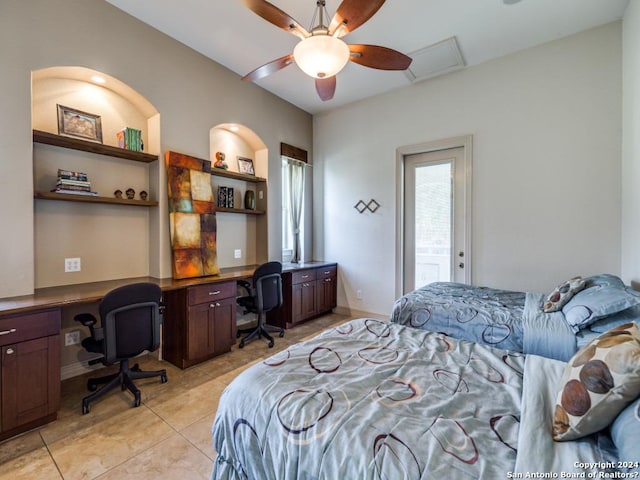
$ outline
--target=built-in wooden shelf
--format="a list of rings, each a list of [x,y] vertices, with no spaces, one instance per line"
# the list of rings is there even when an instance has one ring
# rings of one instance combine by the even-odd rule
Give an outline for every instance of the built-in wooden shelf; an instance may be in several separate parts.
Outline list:
[[[211,175],[228,178],[255,183],[266,182],[266,179],[261,177],[257,177],[253,175],[246,174],[225,170],[223,169],[211,168]]]
[[[157,201],[147,201],[122,198],[108,197],[67,194],[60,193],[36,191],[33,198],[47,200],[55,200],[77,202],[90,203],[111,204],[133,206],[151,207],[159,205]]]
[[[226,213],[236,213],[243,214],[260,215],[264,215],[265,211],[257,210],[244,209],[236,208],[216,207],[216,212],[219,213],[221,212]]]
[[[117,147],[70,137],[63,136],[38,130],[33,130],[33,141],[37,143],[46,144],[71,149],[97,154],[124,159],[146,163],[150,163],[158,160],[158,156],[143,152],[133,151]]]

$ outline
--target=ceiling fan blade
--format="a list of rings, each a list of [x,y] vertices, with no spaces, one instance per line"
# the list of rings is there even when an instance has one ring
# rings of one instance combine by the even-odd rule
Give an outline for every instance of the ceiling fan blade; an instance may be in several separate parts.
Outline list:
[[[336,12],[329,26],[329,33],[333,35],[334,33],[341,37],[354,30],[371,18],[382,6],[386,0],[343,0]]]
[[[242,80],[254,82],[286,67],[294,62],[293,55],[289,54],[277,59],[270,62],[257,68],[248,74],[243,77],[242,76]]]
[[[310,33],[303,27],[298,22],[276,6],[265,0],[242,0],[245,5],[252,11],[261,17],[279,28],[280,28],[301,38],[306,38]]]
[[[315,81],[316,90],[319,96],[322,101],[327,101],[332,99],[334,95],[336,87],[336,77],[335,75],[331,77],[321,78],[316,78]]]
[[[385,47],[373,45],[352,44],[348,47],[351,53],[350,60],[361,65],[372,68],[384,70],[406,70],[412,62],[412,58],[398,51]]]

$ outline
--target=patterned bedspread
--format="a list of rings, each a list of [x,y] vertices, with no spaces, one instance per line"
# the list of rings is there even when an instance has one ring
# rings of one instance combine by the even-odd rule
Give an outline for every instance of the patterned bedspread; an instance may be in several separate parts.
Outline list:
[[[452,337],[467,340],[517,352],[523,352],[523,328],[522,323],[526,293],[488,288],[448,282],[435,282],[400,297],[395,303],[391,315],[392,322],[426,330],[443,333]]]
[[[485,479],[505,478],[506,473],[514,469],[519,426],[524,356],[428,332],[371,319],[360,319],[349,322],[290,348],[250,368],[237,377],[222,394],[213,428],[214,447],[218,453],[212,479],[304,480],[313,479],[424,479],[428,478]]]

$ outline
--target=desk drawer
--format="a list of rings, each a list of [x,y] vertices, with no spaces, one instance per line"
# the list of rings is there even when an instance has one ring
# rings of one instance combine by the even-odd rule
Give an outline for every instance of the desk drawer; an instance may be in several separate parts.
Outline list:
[[[325,267],[319,268],[317,270],[317,278],[320,279],[335,277],[337,276],[337,266],[327,266],[329,267]]]
[[[189,305],[194,305],[212,301],[218,299],[228,298],[236,296],[237,287],[236,286],[236,282],[227,282],[223,283],[215,283],[197,286],[188,288],[188,301]]]
[[[59,334],[61,323],[61,314],[59,309],[51,310],[2,318],[0,318],[0,346],[6,345],[42,337]]]
[[[292,273],[292,284],[298,284],[306,282],[315,281],[316,279],[316,269],[308,269],[310,270],[297,271]]]

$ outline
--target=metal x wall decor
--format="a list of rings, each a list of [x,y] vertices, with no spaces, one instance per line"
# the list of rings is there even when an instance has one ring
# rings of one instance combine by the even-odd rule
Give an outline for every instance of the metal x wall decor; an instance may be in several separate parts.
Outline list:
[[[355,209],[361,214],[365,212],[365,210],[369,210],[371,213],[375,213],[380,206],[380,205],[375,199],[371,199],[367,204],[363,200],[359,200],[354,206]]]

